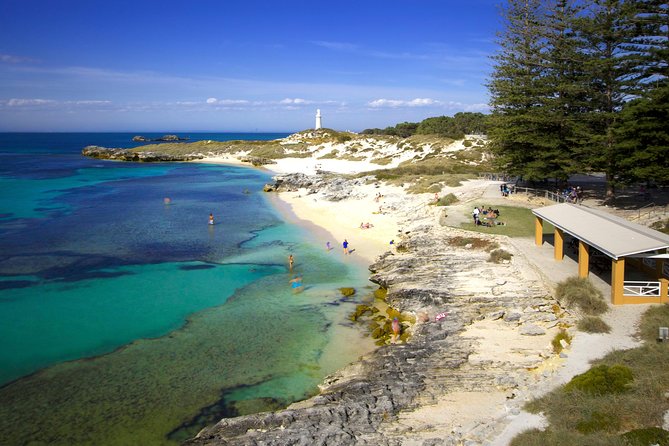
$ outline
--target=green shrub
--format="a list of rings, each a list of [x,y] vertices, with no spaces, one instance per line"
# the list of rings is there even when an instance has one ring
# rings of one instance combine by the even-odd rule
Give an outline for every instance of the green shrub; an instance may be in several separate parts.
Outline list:
[[[492,250],[498,248],[499,246],[496,242],[481,238],[475,237],[468,237],[456,236],[448,239],[448,244],[452,246],[462,247],[466,247],[468,245],[475,249],[481,249]]]
[[[601,431],[616,432],[620,427],[620,421],[615,417],[609,414],[598,412],[593,412],[590,416],[588,420],[584,420],[577,423],[576,428],[579,432],[586,434]]]
[[[559,341],[564,340],[567,344],[571,343],[572,338],[566,330],[561,329],[555,336],[551,342],[552,348],[553,346],[553,351],[558,355],[563,349],[562,343]]]
[[[593,286],[591,282],[585,278],[571,277],[558,284],[556,291],[556,297],[559,302],[565,304],[569,307],[577,307],[584,313],[590,315],[598,315],[608,311],[608,305],[604,300],[602,292]]]
[[[336,142],[343,143],[349,141],[352,139],[351,135],[343,134],[339,134],[336,139],[338,141]]]
[[[652,427],[648,428],[636,429],[622,434],[621,437],[631,446],[646,446],[650,445],[669,446],[669,432],[657,427]]]
[[[603,435],[601,433],[592,435],[585,435],[578,432],[558,429],[549,429],[542,431],[536,429],[528,430],[520,434],[513,439],[510,444],[512,446],[574,446],[578,445],[597,446],[625,446],[624,440]]]
[[[491,250],[488,262],[496,263],[500,263],[503,261],[510,261],[513,255],[510,253],[502,249],[497,249],[492,251]]]
[[[615,365],[611,366],[603,365],[599,365],[582,374],[575,376],[564,388],[566,392],[579,391],[593,395],[602,395],[616,393],[622,393],[629,389],[629,385],[633,380],[633,375],[630,368],[622,365]]]
[[[463,142],[463,146],[467,148],[472,146],[473,145],[472,141],[468,140],[464,140]]]
[[[458,202],[459,201],[457,197],[452,193],[450,193],[442,197],[440,197],[436,204],[438,206],[448,206]]]
[[[665,220],[663,220],[657,221],[651,224],[651,228],[669,235],[669,219]]]
[[[608,333],[611,331],[611,327],[604,321],[600,317],[594,316],[586,316],[578,321],[577,328],[581,331],[589,333]]]
[[[647,342],[655,342],[658,336],[658,327],[665,326],[669,326],[669,305],[665,304],[660,306],[654,306],[650,308],[645,312],[640,324],[639,331],[640,337]]]

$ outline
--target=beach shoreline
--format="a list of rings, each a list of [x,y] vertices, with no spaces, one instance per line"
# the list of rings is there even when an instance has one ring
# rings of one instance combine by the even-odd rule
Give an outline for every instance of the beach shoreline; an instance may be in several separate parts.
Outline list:
[[[609,335],[593,335],[575,332],[574,341],[562,356],[554,356],[550,342],[562,322],[574,325],[574,316],[568,313],[558,320],[553,313],[553,287],[561,278],[556,272],[551,252],[544,260],[530,242],[477,234],[497,242],[514,255],[513,262],[499,265],[487,263],[482,257],[473,264],[467,259],[481,257],[467,248],[454,248],[445,243],[452,236],[470,236],[474,233],[441,224],[441,208],[429,206],[434,199],[432,194],[409,195],[402,188],[375,181],[362,181],[355,184],[344,198],[334,200],[321,188],[290,187],[269,198],[285,216],[328,239],[332,236],[334,250],[344,257],[341,241],[346,238],[354,251],[346,259],[372,271],[370,280],[389,291],[388,304],[425,318],[408,328],[415,336],[406,344],[384,346],[327,378],[321,387],[321,395],[292,405],[285,411],[295,418],[295,411],[320,409],[323,399],[355,386],[361,380],[375,386],[388,387],[387,378],[374,378],[378,367],[412,352],[431,351],[420,366],[401,364],[403,385],[419,386],[403,400],[393,403],[397,415],[373,427],[374,432],[390,444],[419,444],[432,438],[448,438],[454,441],[476,441],[503,446],[522,430],[545,426],[545,419],[522,411],[524,403],[568,381],[573,376],[588,369],[590,361],[603,356],[613,348],[627,348],[637,345],[633,337],[636,324],[646,306],[613,308],[606,318],[616,329]],[[489,191],[499,190],[496,181],[471,180],[460,186],[443,188],[440,194],[455,193],[463,202],[448,211],[449,215],[463,213],[466,206],[494,201]],[[280,166],[264,166],[276,175],[303,171],[303,159],[286,159]],[[207,440],[207,433],[223,431],[250,420],[224,420],[194,440],[193,444],[218,444]],[[445,364],[452,363],[448,378],[407,380],[411,374],[431,376]],[[397,245],[408,242],[414,254],[397,251]],[[540,336],[528,336],[522,331],[532,326]],[[442,309],[447,318],[435,324],[435,317]],[[340,403],[335,410],[350,410],[351,403]],[[267,418],[259,414],[254,422],[267,423]],[[372,225],[368,230],[359,227],[368,222]],[[470,384],[472,373],[479,378]],[[449,274],[443,279],[441,268]],[[463,384],[453,381],[458,375]],[[281,411],[273,417],[281,418]],[[322,169],[327,170],[327,159]]]

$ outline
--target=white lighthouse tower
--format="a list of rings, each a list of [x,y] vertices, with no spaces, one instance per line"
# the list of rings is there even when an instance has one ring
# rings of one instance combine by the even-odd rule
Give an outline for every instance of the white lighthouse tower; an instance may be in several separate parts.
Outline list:
[[[322,128],[322,124],[321,115],[320,109],[317,109],[315,124],[315,129],[317,130]]]

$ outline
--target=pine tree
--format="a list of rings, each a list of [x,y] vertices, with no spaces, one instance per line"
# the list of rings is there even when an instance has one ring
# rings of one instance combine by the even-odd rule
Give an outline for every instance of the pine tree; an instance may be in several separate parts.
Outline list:
[[[615,148],[615,154],[619,160],[618,180],[624,183],[647,182],[665,183],[669,182],[669,124],[669,79],[664,79],[644,97],[632,101],[626,104],[621,112],[620,121],[616,128],[616,135],[619,140]]]
[[[490,138],[492,150],[496,153],[499,166],[513,174],[521,175],[530,180],[540,180],[545,178],[549,169],[541,159],[543,150],[537,137],[541,124],[535,118],[535,112],[543,105],[540,100],[541,79],[544,71],[541,58],[543,43],[536,38],[539,34],[540,0],[509,0],[502,12],[506,22],[505,30],[499,37],[500,52],[493,57],[495,68],[488,85],[491,95],[492,114],[488,134]]]

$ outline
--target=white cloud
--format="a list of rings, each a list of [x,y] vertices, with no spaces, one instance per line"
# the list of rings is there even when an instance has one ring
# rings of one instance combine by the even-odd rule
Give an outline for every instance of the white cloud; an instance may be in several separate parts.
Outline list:
[[[313,41],[312,43],[319,46],[330,49],[340,51],[354,51],[358,49],[358,46],[354,44],[342,42],[322,41]]]
[[[29,62],[32,60],[31,59],[24,57],[7,54],[0,54],[0,62],[5,63],[17,64],[20,63],[25,62]]]
[[[55,104],[56,101],[44,99],[32,99],[16,98],[12,98],[7,101],[7,106],[11,107],[34,106],[46,105]]]
[[[280,104],[295,105],[305,105],[313,103],[311,102],[313,101],[308,101],[304,99],[300,98],[286,98],[282,100],[281,99]]]
[[[386,107],[388,108],[411,107],[421,107],[439,105],[441,104],[441,102],[430,98],[416,98],[411,100],[380,99],[373,100],[367,103],[368,106],[374,108],[382,108]]]
[[[211,97],[206,100],[207,105],[208,104],[228,106],[233,105],[245,105],[250,104],[250,101],[242,99],[219,99]]]

